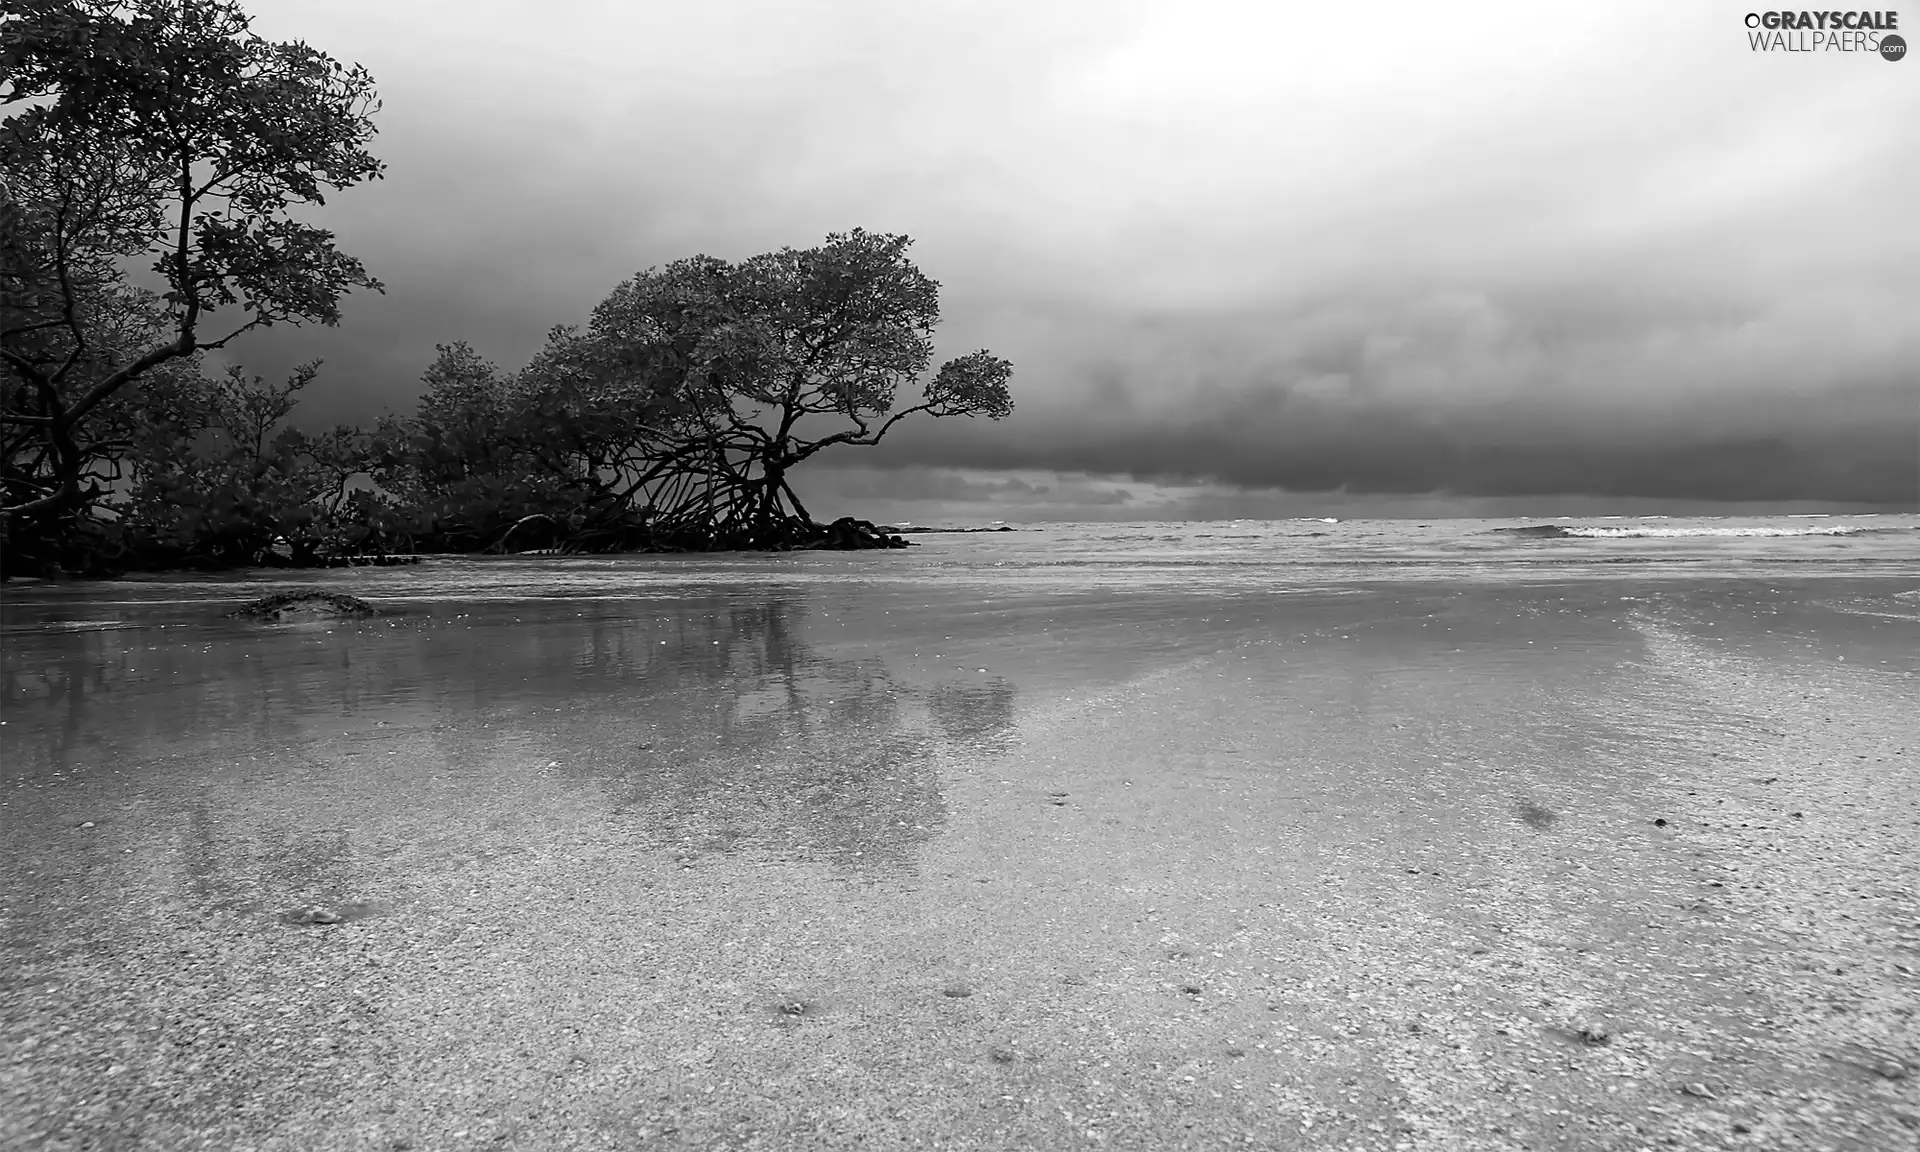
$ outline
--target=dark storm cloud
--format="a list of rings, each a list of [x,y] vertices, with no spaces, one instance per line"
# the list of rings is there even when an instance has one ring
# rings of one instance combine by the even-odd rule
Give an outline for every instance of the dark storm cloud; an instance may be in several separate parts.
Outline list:
[[[1331,417],[1325,412],[1304,412],[1295,420],[1275,419],[1265,412],[1156,426],[1087,431],[1063,422],[1036,439],[1025,435],[937,445],[890,459],[989,468],[1059,468],[1163,482],[1209,481],[1311,492],[1344,491],[1362,494],[1442,492],[1470,496],[1578,493],[1607,496],[1668,497],[1702,500],[1810,500],[1911,508],[1920,485],[1920,460],[1910,414],[1888,406],[1890,422],[1815,438],[1739,438],[1699,432],[1648,432],[1644,439],[1581,443],[1575,430],[1541,429],[1532,442],[1512,426],[1490,431],[1421,425],[1402,413],[1388,411]]]
[[[854,500],[973,502],[1025,506],[1069,505],[1081,509],[1126,505],[1133,497],[1125,488],[1091,484],[1084,478],[1053,476],[1050,480],[1032,481],[1018,475],[993,478],[971,477],[950,469],[917,467],[886,469],[845,465],[865,458],[845,455],[833,463],[843,464],[825,484],[836,498]]]
[[[1664,286],[1635,295],[1606,286],[1550,284],[1413,296],[1356,292],[1345,304],[1240,308],[1231,314],[1140,313],[1114,321],[1065,312],[1035,326],[1051,334],[1033,352],[1055,388],[1002,427],[919,426],[882,450],[885,461],[985,468],[1060,468],[1164,482],[1216,482],[1314,492],[1427,493],[1492,496],[1558,493],[1706,500],[1812,500],[1911,508],[1920,494],[1920,339],[1900,317],[1898,295],[1823,284],[1762,294]]]
[[[260,29],[368,63],[382,83],[386,181],[339,196],[324,218],[390,289],[351,301],[341,330],[275,334],[238,352],[257,371],[320,354],[329,364],[307,405],[311,419],[357,419],[410,402],[435,343],[464,338],[507,367],[525,361],[550,325],[577,322],[623,276],[697,251],[735,259],[856,226],[915,235],[917,261],[946,286],[942,356],[987,346],[1015,361],[1016,416],[999,426],[906,425],[872,461],[927,472],[928,500],[1023,500],[1023,492],[933,491],[994,481],[951,468],[1008,468],[1325,491],[1847,501],[1909,506],[1920,500],[1920,233],[1908,221],[1920,194],[1920,137],[1893,129],[1920,111],[1910,69],[1867,60],[1757,58],[1727,13],[1662,5],[1369,5],[1364,37],[1339,11],[1219,2],[956,6],[730,0],[697,6],[544,5],[537,36],[518,7],[480,3],[259,3]]]

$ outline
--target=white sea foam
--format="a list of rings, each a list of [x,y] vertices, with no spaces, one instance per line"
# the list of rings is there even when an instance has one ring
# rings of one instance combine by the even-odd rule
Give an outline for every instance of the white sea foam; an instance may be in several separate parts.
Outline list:
[[[1564,525],[1561,529],[1567,537],[1598,538],[1781,537],[1816,536],[1838,536],[1884,532],[1891,529],[1863,525],[1805,526],[1778,526],[1766,525],[1732,526],[1619,527],[1604,525]]]

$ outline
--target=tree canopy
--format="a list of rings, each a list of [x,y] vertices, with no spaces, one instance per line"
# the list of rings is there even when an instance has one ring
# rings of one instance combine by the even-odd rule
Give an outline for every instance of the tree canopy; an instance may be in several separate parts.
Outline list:
[[[337,323],[343,293],[382,286],[322,228],[295,217],[293,208],[325,203],[325,194],[381,176],[382,164],[368,153],[377,101],[369,75],[302,43],[271,43],[251,33],[247,15],[231,0],[10,0],[0,32],[0,103],[15,108],[0,128],[0,360],[6,390],[0,408],[0,530],[10,551],[75,533],[74,517],[103,494],[105,457],[95,424],[109,398],[164,365],[223,347],[245,332],[276,324]]]

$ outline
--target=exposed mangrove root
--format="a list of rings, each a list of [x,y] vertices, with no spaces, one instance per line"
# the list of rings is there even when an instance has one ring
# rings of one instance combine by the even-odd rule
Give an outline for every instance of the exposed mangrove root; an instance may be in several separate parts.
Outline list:
[[[887,532],[868,521],[843,516],[825,527],[820,538],[796,547],[808,549],[849,550],[906,547],[910,545],[901,536]]]
[[[551,531],[549,535],[560,534],[564,532],[562,525],[551,516],[543,513],[536,513],[524,516],[508,527],[498,540],[485,551],[496,553],[508,552],[508,542],[523,528],[536,523],[546,524]],[[538,549],[543,552],[549,549]]]

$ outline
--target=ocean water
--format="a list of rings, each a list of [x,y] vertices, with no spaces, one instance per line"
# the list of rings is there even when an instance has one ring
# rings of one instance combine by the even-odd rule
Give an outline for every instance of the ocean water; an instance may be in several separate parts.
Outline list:
[[[0,589],[7,631],[98,627],[204,616],[204,608],[294,586],[343,590],[389,606],[546,604],[673,597],[691,588],[947,587],[1025,593],[1163,591],[1232,594],[1443,582],[1486,584],[1606,580],[1913,577],[1920,589],[1920,514],[1840,516],[1461,520],[1325,520],[1043,524],[1007,532],[914,534],[914,548],[887,552],[577,557],[432,557],[418,567],[300,572],[141,575],[120,581],[64,585],[20,583]]]
[[[1383,658],[1413,668],[1447,668],[1471,655],[1522,676],[1543,647],[1559,653],[1639,652],[1648,620],[1700,629],[1783,659],[1817,654],[1904,673],[1920,667],[1920,548],[1920,515],[1838,517],[1043,524],[1008,532],[918,534],[911,549],[842,553],[581,556],[429,557],[418,566],[301,572],[161,573],[103,582],[17,583],[0,589],[0,740],[72,731],[83,703],[99,739],[122,743],[274,715],[309,717],[321,732],[337,717],[387,707],[412,721],[475,719],[485,708],[655,691],[664,684],[713,684],[739,670],[873,664],[889,681],[932,690],[945,676],[1008,685],[1030,710],[1044,700],[1293,635],[1325,646],[1367,633]],[[373,621],[264,626],[227,617],[241,602],[298,586],[356,593],[384,611]],[[1472,638],[1470,650],[1442,640],[1456,631]]]

